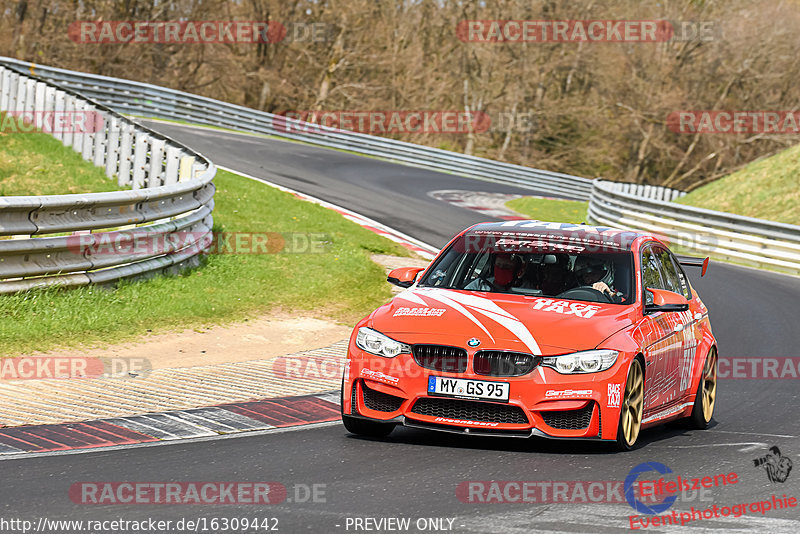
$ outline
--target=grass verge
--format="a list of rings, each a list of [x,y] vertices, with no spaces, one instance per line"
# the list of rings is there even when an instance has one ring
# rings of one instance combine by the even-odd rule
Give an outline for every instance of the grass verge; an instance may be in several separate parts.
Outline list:
[[[551,222],[556,222],[573,223],[578,224],[586,221],[587,216],[588,202],[534,197],[524,197],[512,200],[506,203],[506,206],[527,217],[534,219]]]
[[[323,253],[215,254],[206,257],[203,267],[175,276],[164,276],[141,282],[123,282],[114,290],[90,287],[69,290],[47,289],[0,297],[0,342],[4,357],[63,346],[101,346],[130,339],[149,331],[160,332],[186,328],[198,328],[246,319],[276,309],[351,323],[388,299],[391,293],[382,268],[370,260],[369,255],[375,253],[408,256],[406,249],[347,220],[335,212],[252,180],[224,171],[218,171],[216,179],[215,230],[229,232],[289,232],[298,234],[325,233],[329,242]]]
[[[797,225],[800,224],[800,160],[800,144],[770,157],[753,162],[738,171],[691,192],[677,201],[683,204]]]
[[[0,196],[33,195],[48,195],[114,191],[118,189],[115,180],[109,180],[102,169],[85,162],[79,154],[50,135],[42,133],[12,133],[0,131]],[[0,113],[0,125],[5,118],[5,114]]]

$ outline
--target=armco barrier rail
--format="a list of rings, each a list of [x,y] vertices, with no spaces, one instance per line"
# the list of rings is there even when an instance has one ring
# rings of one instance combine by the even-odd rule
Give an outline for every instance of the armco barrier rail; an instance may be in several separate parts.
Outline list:
[[[304,124],[284,117],[191,94],[143,83],[65,70],[36,64],[33,68],[38,75],[79,92],[84,95],[124,113],[221,127],[282,137],[320,146],[342,149],[365,155],[384,158],[412,165],[479,179],[527,187],[577,200],[588,200],[592,180],[560,173],[552,172],[476,157],[375,136],[315,126],[312,133],[296,126]],[[19,68],[30,69],[32,64],[0,56],[0,64],[14,65]]]
[[[312,132],[292,131],[292,122],[283,117],[183,92],[137,82],[71,71],[0,57],[0,63],[28,70],[32,68],[38,75],[73,89],[122,112],[137,115],[182,121],[272,135],[302,141],[319,146],[344,149],[365,155],[382,157],[400,162],[469,177],[516,185],[579,200],[590,199],[589,218],[591,222],[612,226],[653,231],[697,253],[796,272],[800,269],[800,227],[685,206],[670,202],[683,193],[666,188],[592,180],[479,158],[374,136],[319,127]]]
[[[116,177],[120,187],[133,188],[117,192],[42,196],[0,196],[0,236],[11,237],[0,240],[0,294],[51,285],[70,286],[112,282],[124,278],[180,269],[197,263],[198,255],[211,244],[211,235],[215,166],[200,154],[123,116],[103,105],[9,65],[0,63],[0,110],[31,119],[37,127],[48,113],[78,113],[97,119],[92,128],[54,133],[55,137],[81,154],[83,158],[104,169],[109,178]],[[104,254],[94,254],[100,246]]]
[[[594,222],[611,226],[649,231],[665,237],[672,242],[695,252],[733,261],[769,267],[796,273],[800,270],[800,226],[785,224],[640,197],[624,190],[624,184],[595,180],[589,205],[589,218]]]

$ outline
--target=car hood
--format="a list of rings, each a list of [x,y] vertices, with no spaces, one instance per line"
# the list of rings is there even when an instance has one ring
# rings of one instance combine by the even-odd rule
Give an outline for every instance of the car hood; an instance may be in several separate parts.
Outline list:
[[[577,301],[540,297],[433,288],[411,288],[396,296],[387,304],[377,309],[370,317],[369,326],[398,340],[409,344],[422,343],[444,344],[465,347],[471,338],[479,340],[481,349],[513,350],[538,354],[562,354],[566,352],[594,349],[612,334],[633,324],[634,306]]]

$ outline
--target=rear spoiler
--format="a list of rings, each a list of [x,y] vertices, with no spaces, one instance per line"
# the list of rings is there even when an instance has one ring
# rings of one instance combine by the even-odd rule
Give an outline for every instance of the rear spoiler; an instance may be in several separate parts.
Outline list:
[[[678,256],[677,259],[680,265],[684,266],[697,267],[701,267],[701,277],[705,275],[708,267],[709,261],[709,257],[703,258],[692,257],[682,256]]]

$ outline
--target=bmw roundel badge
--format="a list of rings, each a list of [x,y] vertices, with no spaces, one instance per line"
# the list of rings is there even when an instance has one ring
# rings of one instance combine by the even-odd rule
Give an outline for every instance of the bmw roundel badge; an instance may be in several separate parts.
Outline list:
[[[478,338],[470,338],[467,343],[469,347],[474,347],[472,348],[479,346],[481,342]]]

